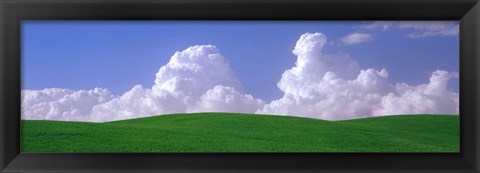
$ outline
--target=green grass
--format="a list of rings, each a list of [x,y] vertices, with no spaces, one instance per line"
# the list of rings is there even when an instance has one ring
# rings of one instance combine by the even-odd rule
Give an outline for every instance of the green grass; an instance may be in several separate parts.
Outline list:
[[[102,123],[68,122],[56,121],[22,120],[22,137],[21,148],[22,152],[459,152],[459,117],[451,115],[399,115],[340,121],[328,121],[305,118],[281,116],[223,113],[197,113],[193,114],[177,114]]]

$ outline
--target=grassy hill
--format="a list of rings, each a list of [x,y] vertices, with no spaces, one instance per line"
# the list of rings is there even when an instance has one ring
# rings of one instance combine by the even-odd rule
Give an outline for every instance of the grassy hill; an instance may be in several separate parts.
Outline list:
[[[400,115],[369,118],[341,121],[328,121],[296,117],[226,113],[195,113],[193,114],[177,114],[102,123],[68,122],[56,121],[22,120],[22,152],[459,152],[459,117],[450,115]]]

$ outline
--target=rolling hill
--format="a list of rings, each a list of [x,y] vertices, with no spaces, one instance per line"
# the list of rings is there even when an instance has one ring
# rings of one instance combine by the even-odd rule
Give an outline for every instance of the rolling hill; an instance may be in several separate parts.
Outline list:
[[[22,120],[21,152],[28,152],[459,152],[459,117],[454,115],[399,115],[368,118],[340,121],[329,121],[297,117],[230,113],[194,113],[192,114],[175,114],[101,123],[72,122],[35,120]]]

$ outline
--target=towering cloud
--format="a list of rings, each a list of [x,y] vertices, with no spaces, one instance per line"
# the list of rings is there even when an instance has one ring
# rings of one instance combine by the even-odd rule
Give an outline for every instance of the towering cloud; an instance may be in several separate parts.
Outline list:
[[[188,97],[186,101],[187,103],[191,103],[188,99],[192,98],[196,98],[200,96],[210,89],[217,85],[223,85],[232,87],[242,92],[242,84],[236,77],[228,62],[224,58],[216,47],[211,45],[203,45],[201,46],[192,46],[183,51],[175,53],[167,64],[161,67],[156,75],[155,84],[153,88],[155,92],[162,92],[166,91],[180,97]]]
[[[321,51],[327,39],[322,33],[306,33],[301,36],[292,52],[297,56],[297,61],[294,67],[284,72],[278,84],[279,89],[284,93],[283,97],[268,104],[256,113],[271,114],[293,115],[332,120],[347,119],[390,114],[433,113],[458,114],[458,94],[447,90],[447,84],[448,80],[459,75],[440,70],[432,73],[429,83],[416,86],[411,86],[407,84],[389,84],[387,79],[389,75],[388,71],[384,69],[379,70],[371,69],[361,70],[357,62],[345,54],[325,54]]]

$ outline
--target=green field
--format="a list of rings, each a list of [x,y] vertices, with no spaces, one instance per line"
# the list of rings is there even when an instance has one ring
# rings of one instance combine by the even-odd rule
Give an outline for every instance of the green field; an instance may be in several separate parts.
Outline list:
[[[226,113],[196,113],[192,114],[176,114],[102,123],[69,122],[57,121],[29,120],[22,120],[22,129],[21,148],[22,152],[459,152],[459,117],[452,115],[399,115],[340,121],[328,121],[297,117]]]

